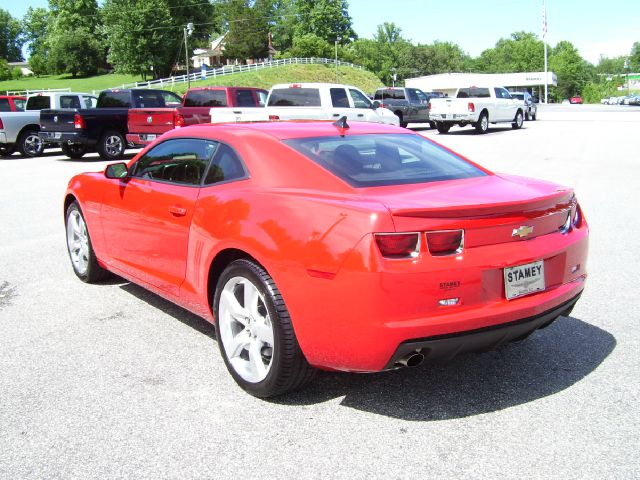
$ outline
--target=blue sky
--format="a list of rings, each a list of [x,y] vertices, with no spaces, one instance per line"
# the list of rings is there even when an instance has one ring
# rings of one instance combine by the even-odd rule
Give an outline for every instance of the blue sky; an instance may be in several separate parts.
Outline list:
[[[372,37],[378,24],[386,21],[396,23],[402,30],[405,37],[416,43],[430,43],[435,40],[455,42],[471,55],[477,56],[485,49],[494,46],[499,37],[507,37],[513,32],[523,30],[541,35],[542,21],[542,0],[457,0],[448,2],[440,0],[349,0],[349,9],[356,32],[362,37]],[[611,57],[628,54],[634,42],[640,40],[640,10],[638,0],[618,0],[610,3],[599,0],[547,0],[548,42],[552,45],[561,40],[571,41],[579,50],[583,57],[595,63],[601,54]],[[47,0],[8,0],[8,5],[3,1],[0,7],[9,11],[14,17],[21,18],[29,7],[48,6]]]

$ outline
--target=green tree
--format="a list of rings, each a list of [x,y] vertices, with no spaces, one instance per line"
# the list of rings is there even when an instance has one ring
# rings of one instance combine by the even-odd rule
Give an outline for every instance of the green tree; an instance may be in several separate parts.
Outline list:
[[[515,32],[507,39],[501,38],[496,44],[494,48],[483,51],[477,61],[477,70],[487,73],[507,73],[516,72],[539,71],[543,70],[544,66],[544,44],[535,34],[527,32]]]
[[[558,82],[558,87],[552,90],[558,101],[580,93],[585,85],[594,78],[594,67],[582,58],[576,48],[569,41],[560,41],[551,51],[549,58],[549,69],[557,74]]]
[[[70,73],[74,77],[78,75],[86,76],[95,74],[105,61],[105,53],[102,36],[100,34],[100,27],[97,0],[50,0],[51,16],[51,22],[46,35],[48,47],[48,59],[53,71],[60,73]]]
[[[268,46],[269,24],[272,3],[267,1],[235,0],[226,0],[223,9],[225,20],[229,27],[225,42],[225,57],[242,61],[247,59],[264,58],[268,56]]]
[[[596,72],[599,74],[607,74],[611,75],[624,73],[624,68],[626,57],[624,56],[620,56],[611,58],[604,56],[600,56],[598,63],[596,66]]]
[[[334,56],[334,46],[329,44],[326,40],[313,34],[307,34],[300,37],[294,37],[293,42],[293,46],[286,52],[286,56],[291,57],[308,57],[331,58]]]
[[[7,10],[0,9],[0,58],[7,60],[9,62],[16,61],[20,61],[23,59],[21,50],[24,40],[22,33],[22,29],[19,21],[11,16]]]
[[[272,5],[271,17],[269,23],[269,28],[272,34],[274,48],[282,52],[292,47],[298,21],[298,17],[297,0],[275,0]]]
[[[49,55],[49,48],[47,40],[48,31],[48,27],[50,19],[50,13],[48,9],[30,7],[22,20],[22,26],[26,41],[28,45],[28,50],[30,54],[28,59],[30,68],[37,76],[48,73],[51,69],[48,59]]]
[[[640,72],[640,42],[635,42],[632,47],[629,58],[629,70],[634,73]]]
[[[5,58],[0,58],[0,81],[6,80],[10,80],[12,77],[12,73],[11,69],[8,64],[7,60],[3,59]]]
[[[300,37],[307,34],[313,34],[324,39],[332,45],[339,37],[341,44],[345,44],[357,38],[356,34],[352,27],[352,20],[348,11],[348,2],[345,0],[296,0],[298,19],[296,27],[296,35]]]
[[[385,22],[378,26],[374,36],[381,62],[380,63],[379,70],[375,72],[382,81],[387,84],[392,84],[395,73],[397,82],[415,73],[414,63],[411,54],[412,44],[403,37],[401,28],[392,22]]]
[[[414,46],[411,50],[411,54],[417,75],[431,75],[443,73],[458,72],[468,71],[470,68],[469,62],[470,58],[456,43],[436,41],[432,44]]]

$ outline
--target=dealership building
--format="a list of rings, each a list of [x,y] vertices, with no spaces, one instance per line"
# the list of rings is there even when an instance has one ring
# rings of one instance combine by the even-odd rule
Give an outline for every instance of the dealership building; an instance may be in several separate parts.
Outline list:
[[[450,96],[455,94],[458,88],[466,88],[474,86],[500,86],[505,87],[512,91],[528,91],[544,100],[545,72],[524,72],[518,73],[481,74],[475,73],[452,73],[432,75],[405,79],[405,87],[418,88],[426,92],[438,91]],[[547,72],[547,85],[552,86],[557,86],[557,78],[554,72]]]

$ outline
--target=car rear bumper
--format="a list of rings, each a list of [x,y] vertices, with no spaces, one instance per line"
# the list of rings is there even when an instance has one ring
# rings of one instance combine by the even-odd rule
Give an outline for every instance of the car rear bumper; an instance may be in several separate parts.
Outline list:
[[[414,352],[422,354],[426,361],[437,363],[449,361],[459,354],[492,350],[505,343],[522,340],[538,329],[546,327],[561,315],[568,315],[578,300],[582,291],[569,300],[540,314],[511,322],[459,333],[439,335],[428,338],[409,340],[402,343],[386,365],[385,369],[397,368],[401,359]]]
[[[82,132],[57,132],[47,131],[45,132],[41,131],[37,133],[39,137],[44,143],[51,143],[60,144],[64,143],[73,144],[87,144],[88,140],[87,136]]]
[[[4,132],[0,132],[0,144],[5,144],[7,143],[6,134]]]
[[[435,113],[430,113],[430,120],[433,121],[451,122],[454,123],[460,122],[471,123],[477,121],[475,114],[471,113],[449,113],[445,114]]]
[[[130,133],[126,135],[126,140],[127,142],[136,146],[145,146],[153,142],[157,137],[154,133],[153,135],[147,134],[132,134]]]

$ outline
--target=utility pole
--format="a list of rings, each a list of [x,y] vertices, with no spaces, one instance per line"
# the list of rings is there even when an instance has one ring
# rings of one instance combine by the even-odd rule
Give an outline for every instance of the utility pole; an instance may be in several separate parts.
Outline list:
[[[188,84],[188,88],[190,88],[189,64],[189,57],[187,39],[192,33],[193,31],[193,23],[189,22],[183,30],[184,34],[185,49],[186,65],[187,78]]]
[[[543,14],[542,12],[543,20],[543,26],[542,33],[544,45],[544,61],[545,83],[545,104],[548,104],[548,66],[547,43],[546,39],[547,33],[547,21],[546,0],[543,0]]]
[[[339,36],[337,36],[335,42],[335,59],[336,83],[340,83],[338,81],[338,53],[337,55],[338,49],[338,42],[339,42],[343,39]]]

